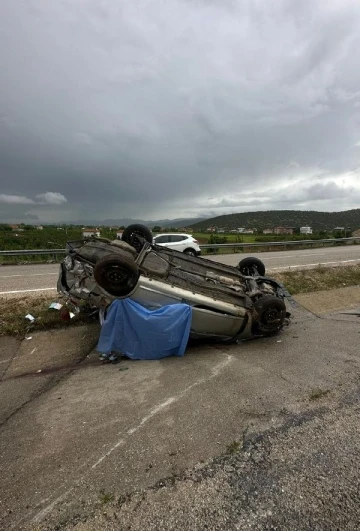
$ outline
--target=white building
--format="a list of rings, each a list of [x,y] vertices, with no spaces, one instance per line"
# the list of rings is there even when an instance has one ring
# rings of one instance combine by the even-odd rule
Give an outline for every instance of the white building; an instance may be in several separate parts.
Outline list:
[[[89,228],[91,229],[83,229],[83,238],[98,237],[100,237],[100,232],[98,229],[94,228]]]
[[[305,227],[301,227],[300,230],[300,234],[312,234],[313,232],[311,227],[307,226]]]

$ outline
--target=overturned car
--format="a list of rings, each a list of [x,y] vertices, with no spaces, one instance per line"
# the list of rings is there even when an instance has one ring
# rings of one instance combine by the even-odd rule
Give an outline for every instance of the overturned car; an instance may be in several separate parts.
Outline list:
[[[97,238],[68,242],[66,256],[61,264],[57,290],[75,304],[85,300],[90,307],[105,310],[115,299],[128,297],[150,310],[173,304],[183,303],[192,306],[191,337],[216,337],[220,339],[245,339],[276,334],[289,320],[285,299],[290,296],[281,284],[265,275],[265,266],[258,258],[246,257],[235,267],[192,256],[153,244],[152,232],[146,227],[139,225],[130,225],[123,232],[122,239],[113,241]]]

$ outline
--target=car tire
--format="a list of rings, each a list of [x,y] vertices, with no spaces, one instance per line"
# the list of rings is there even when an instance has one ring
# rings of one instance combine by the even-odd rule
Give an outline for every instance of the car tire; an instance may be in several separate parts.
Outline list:
[[[240,261],[237,267],[243,275],[248,276],[264,276],[266,271],[264,263],[260,259],[253,257],[246,257]]]
[[[122,235],[122,240],[129,244],[137,250],[139,253],[142,247],[143,247],[144,241],[151,243],[153,242],[153,236],[151,230],[147,227],[143,225],[137,224],[132,224],[125,228]]]
[[[287,315],[286,306],[283,300],[271,295],[265,295],[254,303],[254,308],[257,314],[255,325],[255,334],[266,335],[270,335],[275,334],[280,331],[284,324]]]
[[[128,296],[133,291],[137,284],[139,277],[139,271],[138,267],[132,258],[127,256],[109,255],[102,259],[95,265],[94,272],[94,277],[99,286],[111,295],[119,298]]]
[[[188,254],[187,255],[196,257],[197,255],[196,251],[194,249],[190,248],[183,250],[184,254]]]

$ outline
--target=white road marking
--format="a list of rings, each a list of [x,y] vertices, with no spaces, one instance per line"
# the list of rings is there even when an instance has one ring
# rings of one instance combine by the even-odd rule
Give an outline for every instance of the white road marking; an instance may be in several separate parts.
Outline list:
[[[1,276],[0,274],[0,279],[5,278],[9,278],[22,277],[26,278],[34,276],[39,276],[52,275],[54,276],[59,274],[56,272],[54,273],[47,273],[29,274],[21,274]]]
[[[264,257],[264,260],[274,260],[286,258],[292,258],[295,256],[293,255],[280,255],[282,256],[270,257]],[[329,253],[313,253],[309,254],[302,254],[301,257],[320,256],[328,254]]]
[[[0,292],[0,295],[13,294],[22,293],[35,292],[48,291],[52,290],[56,290],[57,288],[52,287],[50,288],[40,288],[36,289],[20,290],[16,290]]]

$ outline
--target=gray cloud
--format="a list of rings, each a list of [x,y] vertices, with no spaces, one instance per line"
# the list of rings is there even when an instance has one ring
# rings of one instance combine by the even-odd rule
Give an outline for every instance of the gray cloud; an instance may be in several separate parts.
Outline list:
[[[44,2],[15,0],[0,4],[0,71],[0,172],[2,215],[25,216],[31,204],[31,214],[45,221],[66,219],[124,217],[158,218],[276,208],[335,210],[359,206],[360,192],[359,166],[360,78],[356,52],[360,45],[360,6],[351,0],[332,0],[321,2],[289,0],[248,2],[238,1],[138,0],[134,2],[98,0]]]
[[[0,194],[0,203],[11,204],[22,204],[24,205],[29,204],[33,204],[34,202],[33,200],[24,196],[12,195],[4,194]]]
[[[35,199],[23,196],[3,194],[0,194],[0,203],[15,205],[30,205],[28,204],[37,205],[60,205],[67,202],[67,198],[63,194],[56,192],[44,192],[46,193],[37,194]]]
[[[67,202],[67,198],[62,194],[57,192],[45,192],[47,193],[37,194],[37,196],[36,196],[39,202],[42,203],[56,205],[60,205]]]

